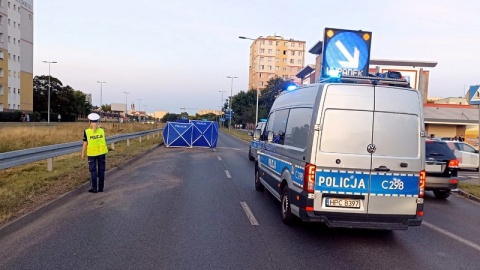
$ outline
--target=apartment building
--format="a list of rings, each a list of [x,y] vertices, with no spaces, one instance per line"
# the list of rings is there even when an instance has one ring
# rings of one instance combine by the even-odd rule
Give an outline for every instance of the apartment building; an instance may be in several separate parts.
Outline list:
[[[29,112],[33,111],[33,0],[0,0],[0,111],[13,111],[20,110],[25,112]]]
[[[266,87],[268,80],[277,76],[287,80],[291,79],[298,84],[302,83],[296,76],[297,73],[302,70],[305,64],[305,50],[306,42],[292,39],[285,39],[281,36],[275,36],[260,37],[254,40],[250,48],[249,84],[249,89],[258,89],[262,90]]]

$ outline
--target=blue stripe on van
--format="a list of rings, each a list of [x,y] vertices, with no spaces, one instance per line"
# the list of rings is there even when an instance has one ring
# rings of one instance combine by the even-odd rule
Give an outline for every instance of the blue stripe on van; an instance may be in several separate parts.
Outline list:
[[[275,172],[276,174],[281,175],[281,174],[286,167],[292,174],[293,168],[292,164],[276,158],[262,154],[259,154],[259,160],[261,164],[269,168]]]
[[[292,179],[293,183],[297,185],[302,188],[303,188],[304,170],[305,169],[299,166],[295,166],[294,169],[294,174],[292,175]]]
[[[315,190],[328,193],[347,194],[366,194],[370,191],[371,195],[384,196],[417,196],[419,191],[419,175],[409,174],[374,173],[371,174],[371,188],[369,185],[369,176],[368,172],[347,171],[329,170],[317,170],[316,175],[316,181]]]

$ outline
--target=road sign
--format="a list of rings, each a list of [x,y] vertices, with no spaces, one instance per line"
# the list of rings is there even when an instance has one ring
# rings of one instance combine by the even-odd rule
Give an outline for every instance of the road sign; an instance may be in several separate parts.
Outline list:
[[[359,76],[368,76],[372,32],[358,31],[341,29],[325,28],[322,68],[322,77],[324,78],[329,77],[329,70],[338,70],[342,75]]]
[[[480,95],[479,91],[480,85],[473,85],[475,86],[470,86],[469,91],[469,104],[472,105],[476,105],[480,104]]]

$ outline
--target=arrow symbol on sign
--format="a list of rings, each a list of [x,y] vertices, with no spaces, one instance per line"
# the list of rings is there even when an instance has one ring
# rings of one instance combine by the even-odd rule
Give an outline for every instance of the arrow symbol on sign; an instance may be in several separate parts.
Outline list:
[[[359,51],[355,46],[354,49],[354,55],[352,56],[348,51],[340,40],[338,40],[335,44],[340,51],[348,61],[339,61],[339,64],[344,68],[353,68],[358,69],[359,63],[360,52]]]

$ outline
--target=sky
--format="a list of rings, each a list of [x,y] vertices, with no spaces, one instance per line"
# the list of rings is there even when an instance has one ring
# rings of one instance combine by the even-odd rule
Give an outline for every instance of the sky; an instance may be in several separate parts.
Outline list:
[[[248,88],[249,47],[253,41],[237,38],[243,36],[253,38],[277,34],[286,38],[306,41],[306,63],[315,64],[315,56],[308,53],[309,49],[323,38],[325,27],[368,31],[372,32],[371,59],[383,59],[429,61],[439,62],[435,68],[430,68],[429,97],[462,97],[470,85],[480,84],[480,20],[478,16],[480,0],[404,0],[400,1],[372,0],[357,1],[291,0],[244,0],[240,1],[226,0],[88,0],[76,1],[54,0],[34,0],[34,75],[48,75],[48,65],[41,61],[55,61],[59,63],[50,65],[50,74],[75,89],[92,94],[94,105],[100,105],[100,91],[103,104],[133,102],[142,110],[195,113],[202,109],[219,109],[222,104],[222,90],[224,99]],[[231,89],[231,80],[227,76],[236,76]],[[106,82],[101,86],[98,81]]]

